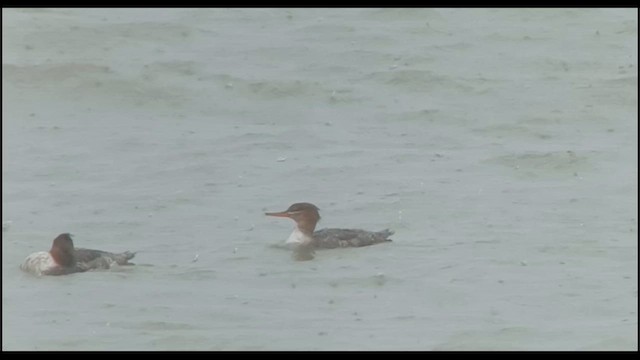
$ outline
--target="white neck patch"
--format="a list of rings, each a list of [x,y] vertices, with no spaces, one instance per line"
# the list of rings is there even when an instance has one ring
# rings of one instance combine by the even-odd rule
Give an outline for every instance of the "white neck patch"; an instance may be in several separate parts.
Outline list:
[[[299,244],[306,243],[311,241],[311,238],[302,232],[296,227],[289,237],[286,241],[286,244]]]

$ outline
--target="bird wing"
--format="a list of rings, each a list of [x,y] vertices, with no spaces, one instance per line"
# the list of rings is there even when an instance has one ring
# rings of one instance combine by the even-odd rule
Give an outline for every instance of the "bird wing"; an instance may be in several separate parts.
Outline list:
[[[322,229],[313,233],[314,243],[315,247],[320,248],[356,247],[361,247],[389,241],[392,241],[388,238],[393,232],[389,230],[385,230],[377,232],[373,232],[357,229]]]
[[[136,254],[128,251],[121,253],[112,253],[104,251],[98,250],[79,248],[75,248],[75,260],[80,263],[88,263],[96,260],[100,258],[105,258],[115,262],[121,265],[126,265],[130,264],[128,260],[132,259]]]

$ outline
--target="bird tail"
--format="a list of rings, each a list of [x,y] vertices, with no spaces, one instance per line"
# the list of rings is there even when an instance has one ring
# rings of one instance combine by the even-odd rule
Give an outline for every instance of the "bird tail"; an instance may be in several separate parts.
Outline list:
[[[133,265],[133,263],[129,263],[128,261],[136,256],[136,252],[126,251],[125,252],[118,254],[112,258],[115,260],[117,264],[122,265]]]
[[[381,241],[392,241],[392,240],[388,238],[395,233],[393,231],[389,229],[385,229],[376,233],[382,239],[384,239]]]

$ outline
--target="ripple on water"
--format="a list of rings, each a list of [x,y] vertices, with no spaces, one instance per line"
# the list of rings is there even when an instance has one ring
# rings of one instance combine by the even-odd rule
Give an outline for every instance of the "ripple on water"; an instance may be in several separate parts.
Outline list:
[[[556,151],[554,152],[530,152],[496,157],[486,160],[486,162],[498,164],[513,170],[517,176],[534,177],[540,177],[549,176],[553,177],[560,176],[578,176],[578,172],[588,170],[592,168],[588,157],[583,155],[579,155],[572,151]]]

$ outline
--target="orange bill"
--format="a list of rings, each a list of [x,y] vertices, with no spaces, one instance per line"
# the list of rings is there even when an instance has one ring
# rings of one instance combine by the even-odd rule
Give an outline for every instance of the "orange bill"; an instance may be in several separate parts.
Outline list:
[[[290,215],[288,212],[284,211],[282,212],[268,212],[264,214],[268,216],[281,217],[290,217]]]

